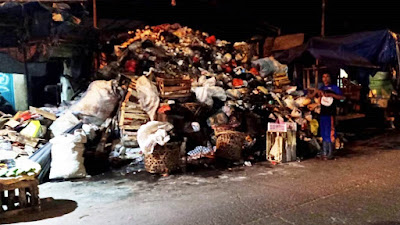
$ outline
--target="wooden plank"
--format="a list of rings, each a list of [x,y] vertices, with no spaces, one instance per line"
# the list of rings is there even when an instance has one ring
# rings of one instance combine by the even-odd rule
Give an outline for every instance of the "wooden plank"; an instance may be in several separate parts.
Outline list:
[[[268,37],[267,39],[266,37],[263,48],[263,53],[264,57],[268,57],[271,56],[275,38],[271,37]]]
[[[137,130],[141,127],[140,126],[136,125],[125,125],[124,124],[123,129],[128,130]]]
[[[32,185],[30,188],[31,192],[31,196],[32,194],[31,198],[32,206],[38,206],[39,204],[39,193],[38,186],[36,185]]]
[[[396,52],[398,67],[397,66],[396,84],[396,88],[398,89],[400,85],[400,54],[399,43],[397,35],[393,33],[392,35],[396,40]]]
[[[138,113],[145,114],[145,113],[139,105],[137,106],[129,106],[124,108],[125,112],[132,113]]]
[[[137,120],[141,120],[145,121],[149,120],[149,117],[146,115],[125,115],[124,120],[125,121],[126,119],[131,120],[135,120],[133,119]]]
[[[161,98],[172,98],[170,99],[175,98],[180,98],[189,97],[190,95],[190,93],[186,94],[178,94],[170,93],[166,93],[162,95],[161,94]]]
[[[277,51],[286,50],[302,45],[304,42],[304,33],[300,33],[296,34],[293,34],[276,37],[273,44],[272,51]]]
[[[19,204],[21,208],[25,208],[27,205],[26,189],[24,188],[20,188],[18,189],[19,191],[19,196],[18,194],[19,200]]]
[[[34,107],[30,106],[29,109],[30,112],[33,113],[41,115],[45,118],[55,121],[57,118],[55,114],[51,113],[41,109]]]
[[[4,191],[0,191],[0,212],[3,212],[4,211],[3,206]]]
[[[38,185],[38,181],[33,178],[17,178],[13,179],[0,179],[0,190],[4,190],[2,191],[8,190],[12,190],[20,188],[26,188],[31,186],[32,185]],[[27,179],[25,180],[20,180],[22,179]],[[31,179],[33,180],[28,180]]]
[[[15,204],[15,190],[8,190],[7,204],[8,210],[12,210],[16,208],[14,202]]]
[[[314,78],[315,83],[315,87],[314,88],[318,89],[318,81],[319,73],[318,66],[319,62],[320,61],[316,60],[316,65],[313,65],[313,70],[314,74],[315,78],[314,76],[315,80]]]
[[[136,114],[147,115],[147,113],[140,109],[125,109],[125,113],[128,114]]]
[[[164,88],[164,92],[168,92],[181,91],[190,91],[190,87],[184,86],[165,86]]]
[[[122,107],[121,108],[120,112],[120,116],[119,120],[120,118],[119,125],[120,126],[122,126],[124,122],[125,114],[125,109],[124,102]]]
[[[358,113],[356,114],[340,115],[336,117],[336,120],[339,121],[344,121],[348,120],[357,119],[365,118],[366,116],[367,115],[363,114]]]

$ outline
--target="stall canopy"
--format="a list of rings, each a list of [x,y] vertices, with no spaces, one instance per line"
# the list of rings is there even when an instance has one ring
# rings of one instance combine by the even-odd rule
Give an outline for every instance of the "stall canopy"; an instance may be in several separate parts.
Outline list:
[[[382,67],[387,65],[396,63],[397,58],[396,51],[396,42],[394,33],[388,30],[378,30],[380,31],[375,31],[356,33],[348,35],[322,38],[318,37],[311,38],[305,45],[287,50],[282,52],[276,53],[275,57],[281,62],[286,63],[291,63],[311,55],[314,58],[320,60],[323,64],[334,67],[339,66],[353,66],[371,68]]]

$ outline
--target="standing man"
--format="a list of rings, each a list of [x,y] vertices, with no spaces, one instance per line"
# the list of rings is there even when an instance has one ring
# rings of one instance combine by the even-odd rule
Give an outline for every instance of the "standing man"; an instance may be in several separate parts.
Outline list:
[[[339,87],[331,83],[331,77],[328,73],[324,73],[322,77],[323,86],[319,90],[319,94],[321,97],[321,104],[320,125],[319,123],[322,138],[323,140],[322,159],[324,160],[333,159],[333,153],[334,145],[336,138],[335,123],[336,109],[337,105],[337,101],[345,99]]]
[[[345,99],[339,87],[331,83],[331,78],[329,74],[325,73],[322,77],[323,86],[318,90],[314,90],[314,92],[308,96],[313,99],[317,94],[321,99],[321,103],[320,124],[319,122],[320,132],[323,140],[322,153],[317,155],[317,158],[321,156],[323,160],[333,159],[333,153],[334,145],[336,137],[335,124],[336,109],[337,105],[337,101]]]

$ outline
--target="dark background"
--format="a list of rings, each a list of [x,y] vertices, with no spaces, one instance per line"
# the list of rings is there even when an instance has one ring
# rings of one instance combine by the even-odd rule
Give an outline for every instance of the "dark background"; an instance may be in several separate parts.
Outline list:
[[[98,0],[98,18],[103,19],[128,19],[140,21],[144,24],[154,25],[164,23],[172,23],[176,22],[217,35],[217,37],[229,40],[244,40],[256,34],[273,35],[268,28],[268,24],[281,28],[283,34],[303,32],[308,36],[320,36],[321,12],[322,0],[257,0],[176,0],[177,5],[172,8],[170,0]],[[389,29],[400,33],[400,4],[393,0],[368,1],[356,0],[327,0],[326,13],[326,35],[336,35],[368,30]]]

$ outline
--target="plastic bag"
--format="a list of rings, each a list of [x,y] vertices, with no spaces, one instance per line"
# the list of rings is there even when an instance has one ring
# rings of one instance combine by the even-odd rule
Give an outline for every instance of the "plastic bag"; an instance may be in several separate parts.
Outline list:
[[[213,97],[220,99],[222,101],[226,101],[227,96],[224,89],[221,87],[213,86],[209,87],[205,86],[206,87],[198,87],[194,89],[194,91],[196,95],[197,100],[202,103],[204,103],[210,106],[212,106],[214,102],[213,99]]]
[[[284,98],[284,100],[283,100],[285,104],[288,108],[292,110],[296,108],[296,105],[294,99],[290,96],[286,97],[288,98]]]
[[[75,104],[71,106],[71,111],[95,117],[100,119],[104,121],[105,120],[110,117],[112,112],[113,112],[119,101],[119,96],[116,89],[113,84],[117,81],[113,80],[107,81],[103,80],[99,80],[91,83],[89,87],[83,97]]]
[[[155,120],[156,112],[159,106],[160,100],[158,91],[156,86],[155,86],[144,76],[143,76],[138,79],[136,83],[136,87],[138,94],[139,102],[144,111],[148,114],[151,120]]]
[[[141,126],[138,131],[137,137],[138,143],[140,147],[144,154],[150,154],[153,152],[154,148],[157,144],[161,146],[162,146],[170,140],[170,137],[167,132],[173,129],[173,125],[167,122],[151,121]]]
[[[288,69],[287,65],[282,64],[280,63],[272,57],[266,57],[268,58],[264,58],[256,60],[252,62],[254,65],[258,65],[260,67],[260,71],[259,72],[262,77],[265,77],[274,73],[287,73]]]
[[[58,118],[57,119],[57,120],[53,122],[53,124],[49,127],[52,132],[54,136],[56,136],[60,135],[70,128],[75,126],[81,122],[70,112],[66,112],[66,113]]]
[[[84,145],[87,141],[85,134],[82,130],[76,130],[74,135],[70,134],[66,134],[58,136],[50,140],[50,143],[52,143],[51,154],[52,158],[49,179],[63,179],[78,178],[82,178],[86,177],[86,170],[84,166],[84,162],[83,153],[85,148]]]
[[[315,136],[319,135],[318,134],[319,124],[317,120],[316,119],[312,119],[310,122],[310,127],[311,133]]]

